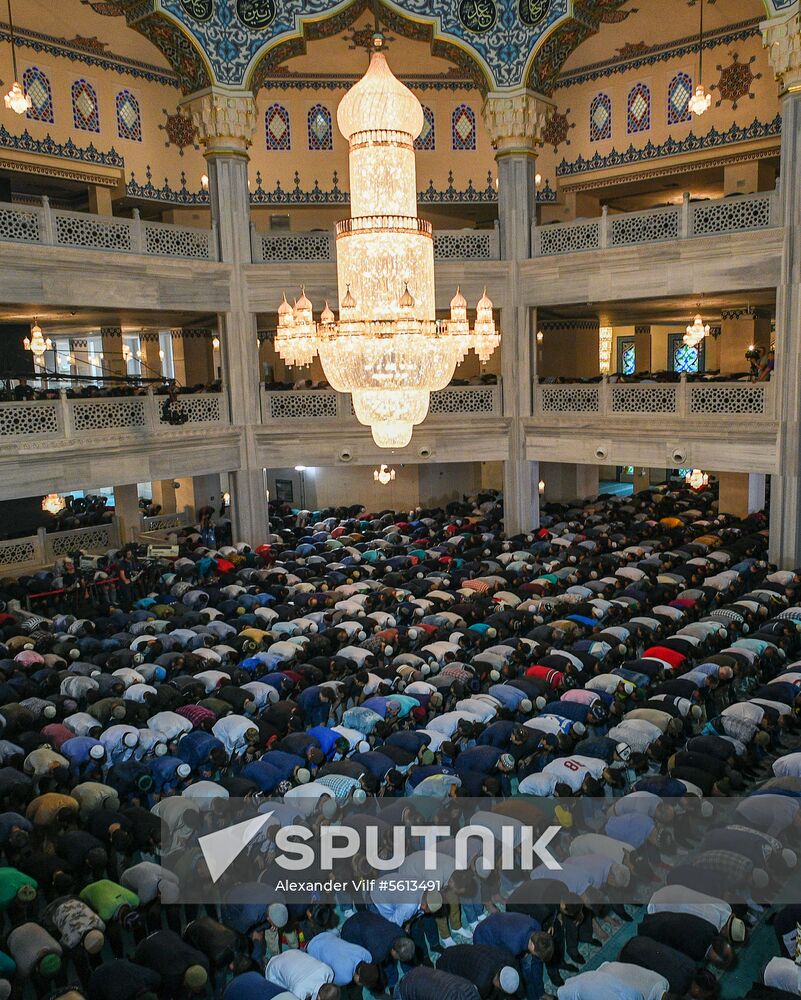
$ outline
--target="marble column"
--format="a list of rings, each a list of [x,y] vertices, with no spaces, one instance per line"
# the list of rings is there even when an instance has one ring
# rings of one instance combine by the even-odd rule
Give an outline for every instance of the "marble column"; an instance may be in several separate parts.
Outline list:
[[[259,423],[260,413],[256,315],[250,310],[244,278],[244,267],[251,262],[250,231],[250,201],[248,185],[248,151],[256,131],[256,110],[253,95],[249,91],[223,92],[212,89],[187,97],[184,103],[191,113],[208,166],[210,205],[220,244],[220,260],[232,265],[230,283],[231,309],[220,317],[220,331],[223,383],[229,394],[232,423],[246,428],[241,467],[230,470],[230,485],[234,539],[259,545],[269,530],[267,504],[263,469],[250,463],[256,452],[252,437],[252,427]]]
[[[797,2],[791,12],[768,20],[761,25],[765,45],[777,79],[781,96],[782,131],[779,204],[780,218],[785,230],[784,250],[776,306],[776,360],[774,386],[776,394],[776,412],[783,415],[779,433],[779,473],[772,476],[771,487],[770,559],[784,567],[791,568],[801,565],[801,439],[799,420],[801,413],[801,180],[798,169],[801,158],[801,11]]]
[[[498,203],[501,239],[501,256],[509,261],[530,258],[532,227],[536,220],[536,154],[541,143],[542,131],[555,105],[539,94],[524,87],[514,91],[488,94],[481,113],[493,146],[498,169]]]
[[[542,130],[554,106],[538,93],[523,88],[507,93],[489,93],[483,107],[483,119],[494,148],[498,169],[498,186],[501,256],[510,263],[506,302],[517,303],[522,300],[517,262],[530,258],[532,227],[536,219],[536,152],[541,142]],[[526,458],[524,421],[532,412],[532,381],[536,369],[535,324],[527,307],[511,305],[503,314],[501,360],[504,390],[504,415],[509,422],[508,457],[504,466],[505,529],[508,535],[528,531],[539,524],[538,465]]]
[[[122,544],[132,540],[132,535],[140,527],[140,513],[138,493],[138,485],[134,483],[114,486],[115,514],[120,523],[120,537]]]
[[[122,331],[120,327],[101,327],[101,340],[103,359],[100,366],[103,375],[125,376],[127,372],[127,365],[122,354]]]

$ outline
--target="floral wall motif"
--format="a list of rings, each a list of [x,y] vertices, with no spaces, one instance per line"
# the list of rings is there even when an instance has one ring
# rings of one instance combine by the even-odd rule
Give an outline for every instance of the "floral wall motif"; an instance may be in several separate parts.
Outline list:
[[[728,66],[717,65],[716,70],[721,73],[719,81],[710,87],[711,92],[718,91],[719,97],[715,105],[719,107],[724,101],[730,101],[732,105],[732,110],[736,110],[739,102],[747,95],[753,101],[756,96],[752,91],[753,82],[762,78],[762,72],[754,74],[751,68],[756,61],[756,55],[751,56],[747,63],[740,62],[738,53],[734,51],[731,55],[732,61]]]
[[[197,140],[196,129],[189,115],[176,108],[175,112],[171,113],[164,109],[165,122],[159,125],[159,129],[163,130],[166,134],[165,147],[175,146],[178,150],[180,155],[184,156],[184,150],[191,147],[196,150],[200,149]]]
[[[571,123],[568,118],[571,109],[567,108],[564,113],[559,111],[554,112],[548,121],[543,131],[543,145],[552,147],[554,153],[558,152],[559,146],[563,144],[567,146],[571,145],[569,134],[570,130],[575,128],[575,123]]]

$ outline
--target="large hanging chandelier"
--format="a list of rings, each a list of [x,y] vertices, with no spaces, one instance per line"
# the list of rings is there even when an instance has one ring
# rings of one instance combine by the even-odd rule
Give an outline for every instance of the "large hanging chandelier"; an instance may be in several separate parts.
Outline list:
[[[339,319],[326,302],[318,322],[304,289],[293,307],[284,299],[279,308],[275,347],[289,366],[306,366],[318,353],[326,376],[334,390],[351,394],[356,418],[371,429],[375,443],[382,448],[400,448],[410,443],[413,427],[427,416],[431,392],[447,386],[457,365],[472,348],[484,363],[501,342],[493,317],[493,305],[485,291],[476,307],[476,320],[471,331],[465,298],[458,289],[451,303],[450,320],[437,322],[435,312],[433,237],[431,223],[418,218],[414,141],[425,123],[420,102],[390,71],[383,50],[383,36],[377,31],[367,73],[342,99],[337,112],[338,127],[349,143],[351,217],[336,225]]]
[[[66,505],[66,501],[64,497],[56,493],[51,493],[43,498],[41,505],[43,511],[55,516],[65,509]]]
[[[4,97],[5,107],[19,115],[25,114],[32,109],[32,99],[24,90],[18,81],[18,77],[16,57],[16,47],[12,12],[11,7],[11,0],[8,0],[9,33],[12,59],[12,68],[14,81],[9,91]]]
[[[45,353],[53,347],[52,340],[43,338],[43,332],[35,317],[31,330],[31,337],[24,338],[23,343],[24,348],[32,353],[37,363],[41,364]]]
[[[709,476],[700,469],[692,469],[687,472],[685,476],[685,481],[689,488],[695,491],[700,491],[706,488],[709,482]]]
[[[703,27],[704,5],[704,0],[700,0],[699,54],[699,81],[694,90],[688,102],[688,110],[698,117],[702,116],[710,107],[712,102],[712,95],[706,89],[702,81],[703,73],[703,43],[704,31]]]
[[[695,316],[693,323],[687,326],[685,335],[683,337],[684,344],[691,347],[697,347],[705,337],[709,336],[710,332],[710,328],[709,324],[705,324],[700,313]]]
[[[386,464],[381,464],[379,469],[374,470],[373,476],[374,480],[382,485],[387,485],[396,479],[396,472],[395,468],[389,469]]]

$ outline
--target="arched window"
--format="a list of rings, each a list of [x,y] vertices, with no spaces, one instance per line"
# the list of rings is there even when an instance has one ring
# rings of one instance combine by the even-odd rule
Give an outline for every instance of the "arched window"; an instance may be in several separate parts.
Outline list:
[[[73,122],[76,129],[94,132],[100,132],[99,106],[94,88],[84,78],[74,82],[72,86],[72,100]]]
[[[454,150],[476,150],[476,117],[474,111],[467,104],[460,104],[454,111],[452,117],[452,146]]]
[[[667,120],[668,126],[692,120],[692,114],[689,108],[689,101],[693,91],[692,79],[688,74],[680,72],[670,81],[668,88],[667,109]]]
[[[310,150],[333,150],[332,116],[330,112],[325,106],[318,104],[310,109],[307,120],[308,144]]]
[[[268,150],[290,150],[291,143],[289,111],[280,104],[271,104],[265,112],[266,145]]]
[[[600,93],[592,101],[590,107],[590,142],[596,142],[611,139],[612,131],[612,110],[611,101],[607,94]]]
[[[50,83],[44,72],[37,67],[30,67],[24,71],[22,83],[24,92],[31,100],[33,106],[25,113],[28,119],[52,124],[54,120],[53,111],[52,92]]]
[[[142,142],[141,116],[139,104],[135,96],[129,90],[122,90],[117,94],[115,102],[116,110],[117,130],[119,138]]]
[[[424,119],[424,123],[420,134],[415,140],[414,145],[416,150],[435,151],[435,123],[434,112],[430,107],[423,105],[422,107]]]
[[[627,104],[627,133],[632,134],[649,131],[651,122],[651,96],[649,87],[642,83],[638,83],[629,92]]]

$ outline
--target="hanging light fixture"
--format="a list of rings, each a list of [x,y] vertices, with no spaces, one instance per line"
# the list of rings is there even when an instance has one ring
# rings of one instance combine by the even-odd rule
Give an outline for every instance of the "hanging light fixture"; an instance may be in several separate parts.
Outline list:
[[[31,328],[31,337],[24,338],[23,343],[25,350],[30,351],[38,364],[42,364],[42,359],[47,350],[52,350],[53,346],[52,341],[44,338],[42,330],[38,323],[37,318],[34,318],[34,322]]]
[[[538,492],[541,497],[544,494],[546,486],[544,480],[540,480],[538,484]]]
[[[683,338],[683,343],[688,346],[693,347],[697,347],[710,333],[710,324],[704,324],[702,316],[699,311],[696,315],[692,323],[686,327],[686,332]]]
[[[11,7],[11,0],[8,0],[9,31],[12,59],[12,65],[14,81],[11,88],[4,98],[5,107],[19,115],[25,115],[32,107],[32,101],[30,96],[26,94],[18,81],[15,41],[13,19]]]
[[[212,345],[213,351],[219,351],[220,347],[220,341],[219,337],[215,336],[212,339]]]
[[[428,413],[430,393],[448,385],[458,364],[472,348],[483,363],[501,342],[493,317],[493,305],[485,291],[477,305],[475,325],[470,331],[466,300],[458,288],[451,304],[450,320],[437,322],[435,314],[433,236],[431,224],[418,218],[414,142],[424,124],[420,101],[390,72],[383,49],[385,39],[377,29],[366,75],[343,98],[336,113],[340,130],[348,141],[352,216],[336,226],[339,318],[326,303],[317,323],[304,288],[293,308],[284,297],[279,307],[275,347],[288,365],[303,367],[319,355],[325,375],[334,390],[351,394],[357,420],[371,427],[374,441],[381,448],[402,448],[410,442],[413,429]]]
[[[538,330],[536,334],[536,340],[537,344],[542,344],[544,340],[544,333],[542,330]]]
[[[710,108],[712,100],[711,94],[707,92],[702,81],[703,73],[703,30],[704,0],[700,0],[699,56],[699,73],[698,82],[693,93],[690,98],[688,104],[688,110],[699,118],[702,115]]]
[[[130,362],[133,356],[131,349],[127,344],[122,344],[122,353],[123,359],[126,365]]]
[[[686,484],[694,491],[700,491],[707,487],[709,480],[709,476],[700,469],[693,469],[688,471],[685,477]]]
[[[386,464],[382,464],[379,469],[375,469],[373,476],[374,480],[385,486],[396,479],[396,472],[394,468],[389,469]]]
[[[611,370],[612,343],[614,332],[613,327],[605,327],[603,326],[599,328],[599,370],[601,374],[609,374]]]
[[[44,497],[41,504],[41,510],[55,516],[65,509],[66,505],[66,500],[60,494],[52,493]]]

